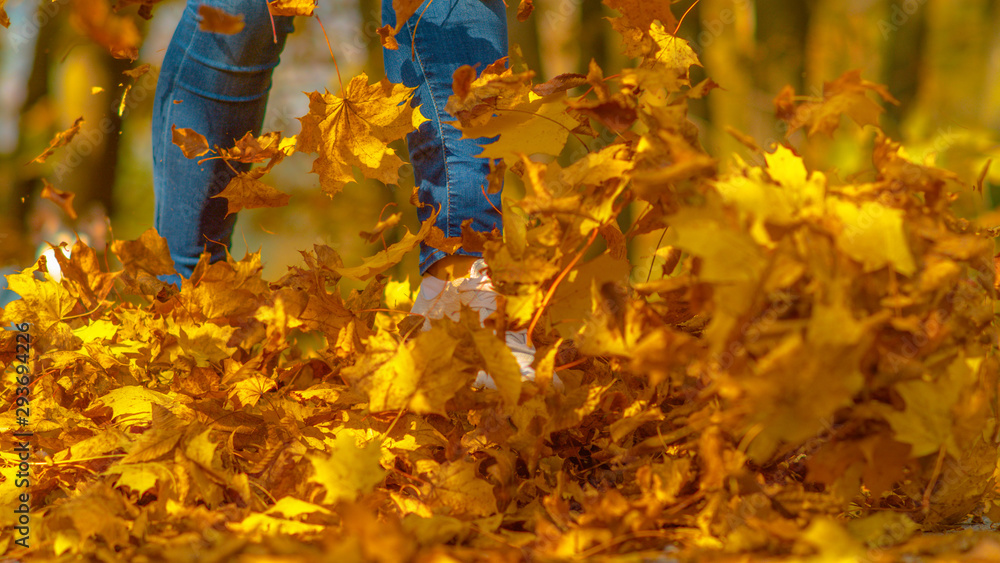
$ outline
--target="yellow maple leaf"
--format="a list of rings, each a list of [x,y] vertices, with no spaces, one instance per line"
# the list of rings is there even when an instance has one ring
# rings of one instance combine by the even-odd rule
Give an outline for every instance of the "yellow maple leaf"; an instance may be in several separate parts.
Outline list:
[[[190,278],[183,280],[183,296],[187,305],[200,310],[208,319],[250,313],[257,310],[264,293],[268,291],[267,283],[262,280],[261,273],[263,269],[260,251],[244,255],[243,259],[236,261],[227,255],[227,260],[208,264],[208,253],[202,255]]]
[[[334,271],[345,277],[361,281],[367,280],[399,263],[407,253],[411,251],[423,240],[429,235],[437,215],[436,211],[430,218],[422,223],[420,230],[416,233],[411,233],[408,228],[406,233],[401,240],[393,244],[384,250],[371,257],[365,259],[361,265],[353,267],[334,267]]]
[[[653,21],[649,29],[650,34],[657,46],[657,50],[653,56],[656,63],[672,70],[680,71],[685,75],[690,66],[701,66],[698,56],[687,41],[675,36],[664,28],[662,24]]]
[[[866,201],[859,205],[849,202],[831,199],[828,204],[832,213],[840,219],[843,225],[843,229],[836,238],[837,244],[845,253],[862,263],[867,271],[871,271],[890,265],[901,274],[912,275],[917,268],[903,225],[904,219],[904,211],[898,209],[890,208],[877,202]]]
[[[355,181],[351,167],[357,167],[365,177],[391,184],[398,183],[398,170],[404,163],[388,144],[402,138],[428,120],[409,103],[414,89],[385,80],[369,85],[367,75],[362,74],[352,79],[344,89],[342,96],[309,92],[310,112],[301,118],[302,131],[298,139],[300,152],[320,154],[314,161],[312,171],[320,176],[321,186],[325,193],[333,195],[342,190],[345,185]]]
[[[693,207],[684,207],[676,214],[669,217],[670,228],[665,239],[666,244],[685,250],[704,259],[704,263],[699,276],[707,281],[718,282],[736,281],[756,279],[765,265],[765,260],[761,249],[750,235],[730,224],[721,209],[710,207],[699,208]]]
[[[912,456],[918,457],[937,452],[942,446],[958,460],[961,456],[961,452],[952,429],[955,417],[953,411],[961,390],[966,388],[976,376],[965,357],[960,356],[955,358],[943,373],[939,375],[936,381],[910,380],[898,383],[895,388],[906,404],[905,409],[900,411],[885,407],[884,416],[895,432],[895,440],[912,445]]]
[[[478,517],[490,515],[496,511],[496,498],[493,493],[493,487],[486,481],[478,477],[476,471],[476,463],[462,459],[444,463],[431,472],[429,483],[424,487],[427,493],[435,495],[438,502],[451,509],[451,514]]]
[[[472,125],[465,127],[456,122],[452,123],[463,132],[463,139],[500,136],[499,140],[485,145],[483,152],[476,156],[483,158],[502,159],[509,166],[516,164],[522,154],[527,155],[538,153],[558,155],[565,145],[571,131],[579,125],[578,121],[567,113],[563,101],[566,96],[565,91],[556,94],[518,105],[510,110],[498,109],[498,115],[482,125]]]
[[[140,496],[153,489],[160,480],[170,480],[171,476],[169,472],[161,463],[137,463],[135,464],[118,464],[108,469],[105,474],[111,475],[118,474],[114,482],[116,487],[127,487]]]
[[[400,345],[389,333],[381,332],[370,337],[366,343],[367,353],[354,366],[344,369],[344,377],[353,384],[357,385],[369,395],[369,409],[375,412],[407,408],[418,413],[446,413],[445,404],[461,389],[470,383],[472,376],[454,357],[459,342],[449,335],[444,328],[437,326]]]
[[[322,525],[312,524],[275,516],[269,512],[263,513],[252,513],[240,522],[228,523],[226,527],[242,534],[248,534],[252,537],[271,536],[278,534],[293,536],[310,536],[321,533],[328,527]]]
[[[235,383],[230,391],[229,395],[233,402],[234,408],[238,409],[254,405],[260,400],[264,393],[275,388],[276,384],[274,380],[259,374],[255,374],[250,377]]]
[[[308,481],[320,484],[325,492],[324,503],[333,504],[342,500],[352,500],[363,494],[371,491],[384,478],[385,470],[378,464],[381,457],[381,443],[372,440],[360,448],[349,436],[327,442],[330,454],[306,454],[314,470]]]
[[[275,208],[287,205],[291,196],[259,180],[260,174],[257,170],[242,172],[233,177],[222,192],[212,197],[219,198],[227,198],[227,216],[243,209],[268,208]]]
[[[170,357],[172,362],[181,356],[193,358],[199,366],[205,366],[211,363],[217,363],[229,357],[235,352],[235,348],[228,345],[229,340],[236,329],[230,326],[221,326],[210,323],[202,324],[172,324],[167,331],[178,338],[179,350],[174,350]]]
[[[78,301],[60,284],[55,282],[49,274],[45,273],[45,280],[36,279],[35,275],[40,269],[38,263],[15,274],[6,275],[8,288],[22,298],[9,303],[3,310],[3,321],[5,325],[28,322],[41,331],[46,331],[67,316]]]
[[[152,419],[153,403],[164,407],[168,407],[176,402],[178,398],[174,393],[163,393],[136,385],[129,385],[116,388],[103,395],[97,400],[102,404],[112,408],[112,418],[123,418],[118,422],[123,422],[127,419],[131,423],[149,423]]]

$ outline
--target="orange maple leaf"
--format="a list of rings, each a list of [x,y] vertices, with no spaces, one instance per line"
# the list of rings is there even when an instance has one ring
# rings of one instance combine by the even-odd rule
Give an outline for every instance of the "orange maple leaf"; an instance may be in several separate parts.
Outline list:
[[[384,80],[374,84],[368,84],[368,78],[364,73],[352,79],[345,88],[342,96],[309,92],[310,112],[299,119],[302,125],[299,143],[301,152],[318,153],[311,172],[319,174],[322,188],[329,196],[338,193],[347,184],[355,181],[352,167],[358,167],[364,176],[390,184],[398,183],[398,170],[404,163],[388,143],[402,138],[428,120],[408,103],[414,89]]]

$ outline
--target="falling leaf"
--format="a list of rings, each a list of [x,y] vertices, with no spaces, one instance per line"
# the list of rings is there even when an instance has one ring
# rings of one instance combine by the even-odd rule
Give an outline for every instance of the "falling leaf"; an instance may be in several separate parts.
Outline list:
[[[227,216],[245,209],[282,207],[288,204],[291,196],[280,191],[260,181],[256,169],[248,172],[242,172],[233,177],[222,192],[212,197],[219,197],[226,198],[228,207]]]
[[[393,27],[387,24],[378,28],[376,31],[380,37],[380,42],[385,49],[396,50],[400,47],[394,35]]]
[[[73,206],[74,193],[58,190],[47,181],[43,179],[43,189],[41,195],[42,198],[50,200],[58,206],[72,219],[77,219],[77,214]]]
[[[301,118],[302,130],[298,140],[300,152],[319,153],[312,170],[320,176],[321,185],[325,193],[333,195],[342,190],[344,185],[355,181],[352,167],[357,166],[364,176],[390,184],[398,183],[398,170],[404,163],[387,144],[401,138],[427,120],[417,108],[412,108],[408,102],[414,89],[384,81],[369,85],[366,75],[362,74],[352,79],[346,87],[342,97],[314,92],[309,94],[310,112]]]
[[[371,232],[362,231],[359,236],[360,236],[368,242],[372,243],[379,239],[386,231],[396,226],[402,218],[402,213],[395,213],[383,220],[380,219],[373,228]]]
[[[460,127],[464,138],[474,138],[500,136],[498,141],[484,145],[484,151],[477,156],[482,158],[503,159],[509,166],[520,160],[519,154],[531,155],[536,153],[559,154],[564,146],[572,130],[578,125],[578,121],[566,113],[565,106],[562,102],[566,94],[556,94],[519,107],[514,111],[499,111],[499,116],[480,126]]]
[[[78,117],[71,127],[64,131],[57,133],[55,137],[50,141],[49,147],[38,156],[28,162],[30,163],[44,163],[48,157],[54,153],[55,149],[66,145],[71,141],[80,130],[81,126],[84,122],[84,117]]]
[[[133,69],[129,69],[122,72],[123,75],[136,79],[147,73],[150,70],[151,66],[149,63],[145,63]],[[201,8],[205,8],[204,4]]]
[[[198,7],[198,14],[201,18],[199,25],[199,31],[229,35],[237,34],[242,31],[245,25],[243,14],[234,15],[217,8],[203,4]]]
[[[517,18],[519,22],[525,22],[530,16],[534,9],[533,0],[520,0],[517,11]]]
[[[421,241],[427,237],[432,227],[436,217],[436,213],[423,223],[420,230],[416,233],[412,233],[408,230],[399,242],[393,244],[386,249],[369,258],[365,259],[361,265],[353,267],[343,267],[334,269],[338,274],[353,279],[364,281],[394,266]]]
[[[797,129],[807,126],[809,135],[821,132],[830,135],[839,127],[841,116],[846,114],[860,126],[869,125],[877,125],[878,117],[884,110],[866,95],[868,91],[876,92],[883,100],[898,105],[899,103],[884,86],[861,79],[861,70],[850,70],[834,81],[824,83],[822,100],[802,103],[797,106],[793,100],[794,90],[787,86],[775,100],[778,117],[790,124],[786,135],[790,135]]]
[[[172,139],[172,143],[180,147],[185,157],[191,159],[208,153],[210,149],[206,138],[192,129],[186,128],[177,129],[175,124],[171,126]]]
[[[271,14],[277,16],[301,16],[312,17],[316,4],[316,0],[272,0],[267,3]]]

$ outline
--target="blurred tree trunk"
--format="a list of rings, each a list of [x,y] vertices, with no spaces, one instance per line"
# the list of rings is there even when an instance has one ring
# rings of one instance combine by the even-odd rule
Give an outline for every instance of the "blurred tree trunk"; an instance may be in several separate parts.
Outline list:
[[[885,41],[881,24],[889,12],[889,0],[816,0],[810,22],[808,40],[806,46],[806,73],[802,95],[822,97],[824,83],[833,81],[849,70],[860,69],[862,78],[875,82],[882,82],[885,65]],[[816,135],[803,156],[810,168],[825,169],[835,162],[839,169],[860,170],[870,161],[870,155],[860,148],[864,146],[863,141],[871,135],[855,127],[856,135],[842,135],[831,141]]]
[[[28,220],[32,202],[29,197],[41,186],[41,172],[40,168],[23,165],[38,155],[35,150],[39,151],[46,145],[48,132],[52,130],[52,113],[48,107],[49,71],[51,64],[50,44],[41,38],[52,37],[58,26],[58,21],[54,18],[43,17],[40,5],[38,9],[40,21],[44,22],[38,32],[38,37],[33,48],[31,69],[26,87],[26,95],[20,111],[17,145],[12,157],[14,164],[14,184],[10,194],[11,206],[16,222],[15,228],[21,233],[28,234],[29,225]]]
[[[712,154],[721,155],[746,152],[745,148],[724,130],[727,126],[743,132],[753,133],[751,116],[755,113],[753,69],[756,28],[755,2],[743,0],[702,0],[699,6],[701,28],[692,45],[702,58],[707,74],[723,88],[711,94],[708,98],[711,126],[706,149]],[[725,157],[720,164],[726,166]]]
[[[982,123],[984,117],[998,114],[997,108],[989,108],[988,80],[997,80],[987,74],[990,52],[997,36],[993,14],[993,0],[929,0],[921,9],[927,11],[927,47],[921,67],[921,78],[916,107],[908,123],[908,132],[919,138],[928,138],[936,135],[935,131],[947,125],[972,126]],[[903,22],[899,27],[907,25],[909,15],[904,12],[897,19]]]
[[[367,37],[367,53],[365,65],[365,70],[372,81],[378,81],[385,76],[382,46],[378,34]],[[360,17],[362,24],[362,29],[367,30],[369,27],[367,22],[374,21],[377,26],[381,26],[381,21],[380,17],[382,0],[358,0],[358,6]]]
[[[621,42],[618,36],[605,18],[611,15],[613,11],[606,8],[601,0],[583,0],[580,4],[580,31],[579,35],[580,55],[576,65],[576,72],[587,74],[591,60],[597,61],[598,66],[604,69],[605,76],[617,73],[625,62],[618,48]]]
[[[56,81],[51,96],[59,110],[55,129],[62,130],[71,126],[77,117],[82,116],[86,119],[76,139],[50,159],[54,168],[48,178],[57,188],[77,194],[74,202],[76,210],[81,216],[90,206],[99,205],[104,213],[112,215],[115,211],[112,193],[118,163],[122,118],[119,114],[126,86],[134,81],[121,73],[139,64],[113,58],[104,48],[92,43],[74,46],[53,71]],[[137,87],[129,95],[152,97],[151,86]],[[93,94],[91,89],[96,87],[103,90]]]
[[[989,19],[992,32],[988,35],[989,51],[987,58],[987,65],[984,69],[984,78],[986,82],[982,102],[981,113],[983,121],[988,128],[995,131],[1000,131],[1000,34],[994,31],[1000,29],[1000,7],[995,4],[992,7],[992,13]]]
[[[507,2],[508,8],[508,33],[510,48],[511,62],[516,62],[520,57],[528,68],[535,71],[541,77],[545,71],[539,51],[539,31],[540,25],[539,20],[542,16],[543,9],[537,3],[534,13],[524,22],[519,22],[516,17],[519,0],[511,0]],[[520,54],[515,52],[516,47],[520,49]]]
[[[69,23],[69,10],[43,11],[45,4],[40,4],[38,21],[42,23],[33,51],[24,55],[34,57],[26,88],[25,102],[21,108],[17,148],[13,156],[16,171],[11,203],[19,229],[28,235],[32,247],[61,227],[74,228],[79,224],[50,203],[40,201],[43,177],[57,188],[74,194],[73,207],[81,217],[93,208],[103,213],[113,211],[113,189],[119,154],[119,135],[121,128],[120,105],[126,84],[133,82],[120,74],[134,64],[113,58],[106,49],[81,36]],[[24,166],[41,153],[55,134],[70,127],[79,116],[85,120],[78,134],[67,146],[59,148],[42,164],[34,163]],[[29,221],[34,210],[43,211],[39,217]]]
[[[796,92],[804,92],[804,72],[810,15],[809,3],[798,0],[771,0],[765,13],[758,13],[756,20],[756,54],[752,69],[757,90],[755,95],[757,112],[753,117],[750,133],[755,137],[762,148],[767,149],[773,143],[781,143],[784,139],[785,129],[775,121],[773,100],[786,85],[792,86]]]

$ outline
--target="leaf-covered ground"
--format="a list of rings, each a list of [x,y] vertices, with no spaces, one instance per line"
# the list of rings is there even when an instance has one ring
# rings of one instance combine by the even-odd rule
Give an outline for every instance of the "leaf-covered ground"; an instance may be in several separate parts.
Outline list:
[[[896,142],[877,132],[870,167],[845,182],[808,169],[788,145],[756,150],[760,162],[738,162],[724,175],[687,118],[687,100],[709,94],[715,83],[690,84],[688,70],[698,57],[670,32],[677,21],[643,3],[614,1],[624,15],[612,22],[641,64],[607,80],[599,68],[533,85],[531,71],[497,66],[457,73],[449,109],[469,136],[501,135],[485,154],[495,160],[494,184],[506,170],[521,176],[529,195],[504,204],[505,236],[470,232],[450,240],[427,224],[359,265],[324,245],[302,252],[302,263],[277,280],[262,280],[260,254],[199,267],[179,291],[154,277],[173,271],[165,241],[152,231],[108,249],[121,265],[78,242],[68,259],[56,252],[62,281],[54,281],[43,261],[8,279],[22,299],[7,306],[0,322],[24,327],[31,340],[31,358],[18,357],[18,330],[3,332],[0,359],[4,367],[0,553],[13,560],[246,561],[427,561],[611,559],[669,561],[1000,561],[1000,540],[982,517],[996,517],[998,374],[993,234],[955,216],[948,206],[964,187],[952,173],[909,160]],[[315,94],[300,138],[249,137],[222,158],[274,164],[295,150],[319,153],[316,170],[330,194],[342,189],[348,162],[365,174],[392,179],[398,158],[365,168],[364,157],[420,122],[419,113],[399,109],[397,87],[354,79],[343,96]],[[474,313],[421,330],[423,319],[406,314],[416,288],[382,275],[422,240],[444,249],[482,249],[506,308],[483,327]],[[875,126],[886,90],[850,72],[827,85],[822,98],[804,101],[788,89],[775,99],[779,117],[810,134],[831,134],[849,118],[861,126]],[[625,243],[639,234],[666,231],[649,281],[630,284]],[[537,350],[537,383],[523,383],[501,335],[509,327],[528,327]],[[18,533],[17,436],[30,428],[30,541]],[[251,173],[228,189],[231,209],[284,203]],[[386,124],[362,133],[335,124],[363,99]],[[524,152],[559,154],[567,143],[586,143],[587,155],[564,164],[528,158]],[[498,390],[473,390],[470,385],[481,368],[493,373]],[[646,210],[622,230],[618,214],[635,201]],[[177,143],[202,155],[195,132],[181,131]],[[345,298],[338,285],[344,278],[368,282]],[[608,250],[584,260],[599,236]],[[392,219],[364,234],[375,240]],[[612,131],[611,142],[593,140],[598,131]],[[22,427],[17,407],[31,408]],[[552,388],[556,372],[566,390]]]

